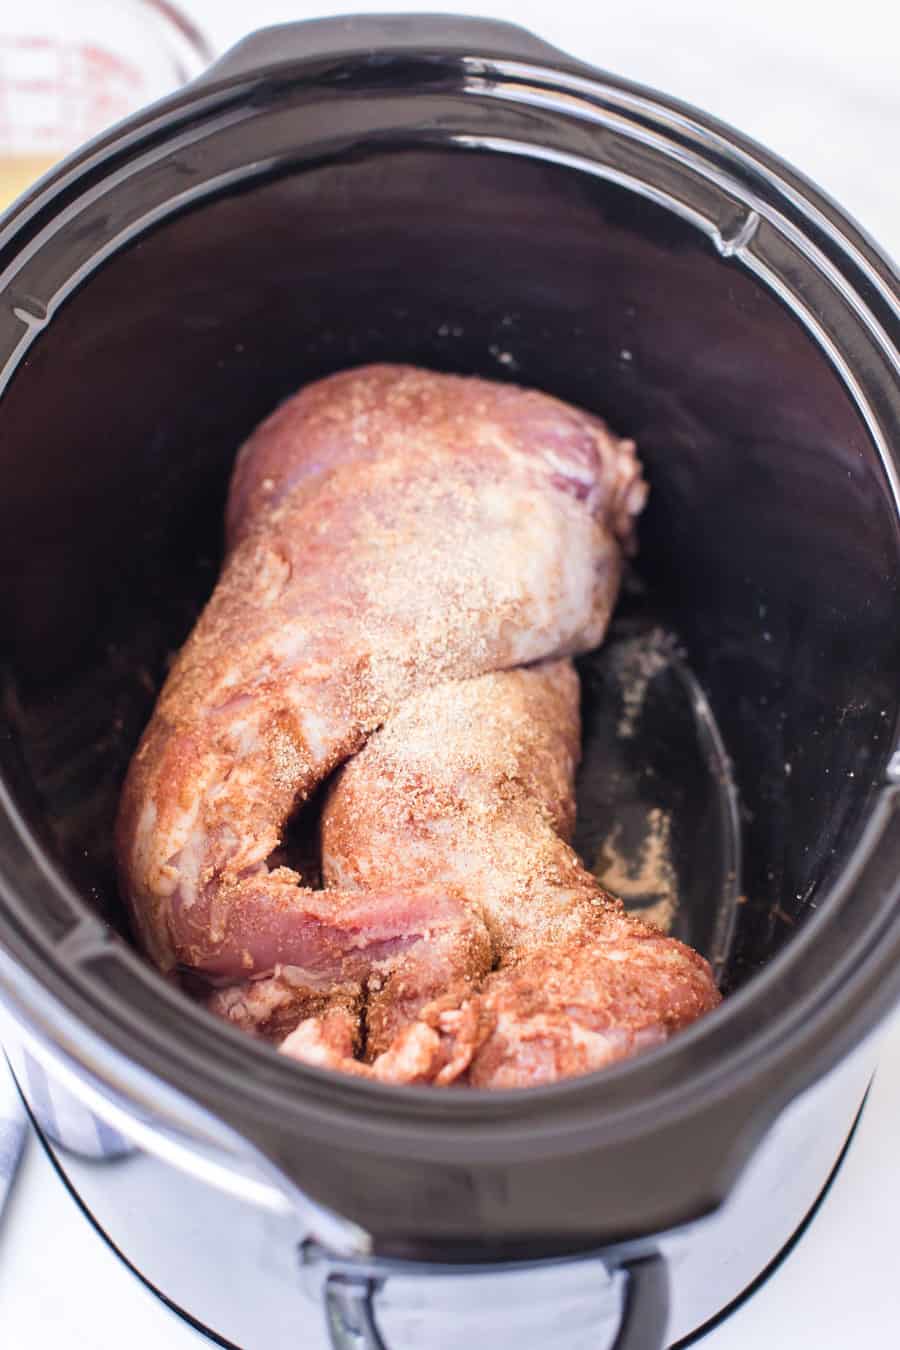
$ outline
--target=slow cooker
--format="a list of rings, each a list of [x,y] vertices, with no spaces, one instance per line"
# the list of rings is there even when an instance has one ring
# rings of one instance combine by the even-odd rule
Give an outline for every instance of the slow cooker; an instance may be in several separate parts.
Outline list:
[[[51,1146],[62,1174],[113,1246],[158,1293],[217,1342],[240,1347],[473,1347],[507,1336],[523,1346],[652,1350],[691,1339],[754,1284],[808,1216],[845,1147],[874,1067],[873,1030],[900,993],[900,752],[900,567],[896,276],[869,239],[815,188],[765,150],[690,107],[585,66],[514,27],[437,15],[316,21],[259,32],[198,81],[90,144],[24,197],[0,225],[0,629],[3,664],[0,825],[0,977],[6,1042],[37,1118],[44,1084],[89,1122],[105,1148]],[[349,1080],[290,1062],[205,1015],[131,949],[114,887],[110,824],[121,777],[167,664],[215,579],[227,471],[242,437],[288,392],[325,372],[372,360],[399,360],[532,384],[598,412],[638,442],[652,489],[633,579],[677,636],[720,733],[739,808],[727,949],[715,952],[727,996],[722,1008],[658,1050],[600,1074],[521,1092],[438,1092]],[[713,828],[701,811],[690,834],[690,872],[699,888],[713,863]]]

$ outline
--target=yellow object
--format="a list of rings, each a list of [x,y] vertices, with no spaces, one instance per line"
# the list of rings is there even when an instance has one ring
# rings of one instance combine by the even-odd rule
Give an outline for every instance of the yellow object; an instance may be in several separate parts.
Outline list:
[[[53,166],[57,159],[55,155],[0,155],[0,211],[5,210],[28,186]]]

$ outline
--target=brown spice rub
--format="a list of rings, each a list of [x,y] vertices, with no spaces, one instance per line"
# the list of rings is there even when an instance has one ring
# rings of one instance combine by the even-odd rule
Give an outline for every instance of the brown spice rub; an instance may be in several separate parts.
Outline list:
[[[632,443],[616,439],[598,419],[537,392],[402,367],[378,366],[344,373],[304,389],[263,424],[239,454],[228,505],[228,553],[214,594],[172,668],[123,789],[117,832],[121,884],[143,946],[163,970],[185,970],[211,988],[210,1007],[249,1031],[281,1038],[301,1057],[404,1081],[505,1080],[498,1046],[530,1063],[542,1032],[530,1009],[540,959],[569,972],[541,1016],[569,1018],[555,1064],[597,1064],[599,1050],[583,1051],[586,1024],[565,1011],[568,996],[591,1004],[575,943],[608,943],[600,964],[625,960],[601,921],[619,919],[618,905],[588,877],[566,843],[573,821],[572,775],[578,751],[577,682],[566,662],[501,677],[492,673],[589,649],[603,638],[645,491]],[[362,749],[333,792],[326,813],[322,866],[327,889],[314,889],[283,857],[289,819],[337,766]],[[680,985],[662,1008],[648,964],[645,1022],[667,1027],[685,999]],[[634,1029],[642,1018],[607,993],[618,986],[612,974],[594,1000]],[[672,943],[660,955],[660,967],[706,970]]]
[[[410,695],[434,684],[594,645],[602,637],[616,595],[624,543],[644,491],[632,444],[616,440],[597,420],[539,394],[401,367],[373,367],[337,376],[302,391],[259,429],[239,458],[229,506],[229,551],[216,590],[174,665],[129,771],[121,801],[116,841],[122,886],[142,944],[163,969],[184,965],[219,981],[270,975],[276,965],[308,966],[315,947],[335,958],[356,939],[344,923],[327,935],[321,906],[295,871],[268,867],[292,811]],[[377,902],[373,922],[400,940],[385,900]],[[449,897],[434,897],[449,923]]]
[[[434,1001],[403,1009],[408,1026],[399,1038],[391,1001],[370,992],[367,1055],[378,1078],[502,1087],[519,1086],[596,1069],[660,1041],[719,1002],[709,967],[696,953],[624,913],[620,902],[601,888],[568,844],[574,822],[574,776],[579,754],[578,680],[570,661],[558,661],[439,686],[408,700],[390,722],[337,774],[322,817],[322,861],[324,882],[348,889],[439,883],[452,886],[481,910],[491,938],[494,972]],[[340,1041],[327,1045],[314,1024],[305,1024],[286,1044],[286,1051],[321,1062],[341,1063]]]

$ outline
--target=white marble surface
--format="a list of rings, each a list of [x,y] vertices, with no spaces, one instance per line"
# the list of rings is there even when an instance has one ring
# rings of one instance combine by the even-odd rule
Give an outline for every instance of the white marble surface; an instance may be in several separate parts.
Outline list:
[[[896,171],[896,145],[900,123],[900,83],[897,78],[898,8],[873,0],[842,6],[825,0],[756,0],[752,6],[727,6],[719,0],[634,0],[616,6],[561,0],[523,0],[489,3],[458,4],[459,11],[514,19],[582,58],[695,102],[764,142],[819,182],[888,250],[900,254],[900,176]],[[818,1215],[789,1258],[755,1296],[703,1341],[703,1350],[756,1350],[760,1347],[889,1350],[900,1342],[900,1292],[896,1252],[900,1239],[900,1017],[895,1017],[885,1035],[879,1072],[850,1154]],[[142,1288],[88,1225],[37,1147],[31,1144],[7,1213],[0,1219],[0,1346],[14,1350],[190,1350],[204,1343]],[[313,4],[276,0],[195,0],[188,6],[221,49],[252,27],[326,12]],[[348,10],[450,9],[453,3],[437,4],[348,0]]]

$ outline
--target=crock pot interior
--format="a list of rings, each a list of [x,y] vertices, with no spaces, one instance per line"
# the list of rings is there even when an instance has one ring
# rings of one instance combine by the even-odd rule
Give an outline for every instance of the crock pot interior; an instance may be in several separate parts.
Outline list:
[[[532,384],[600,413],[638,444],[652,488],[634,568],[654,613],[679,635],[715,712],[739,789],[744,868],[724,986],[734,989],[791,939],[847,857],[884,767],[897,706],[896,523],[884,474],[867,431],[836,373],[797,319],[734,258],[721,257],[697,229],[641,195],[577,171],[506,154],[394,145],[341,156],[250,184],[171,218],[105,263],[52,318],[3,396],[0,510],[0,631],[6,652],[8,733],[0,742],[5,773],[33,826],[90,905],[124,931],[114,874],[110,832],[119,784],[173,650],[185,636],[217,573],[226,480],[236,447],[259,419],[302,382],[361,361],[396,360]],[[706,840],[701,820],[692,840],[701,872]]]

